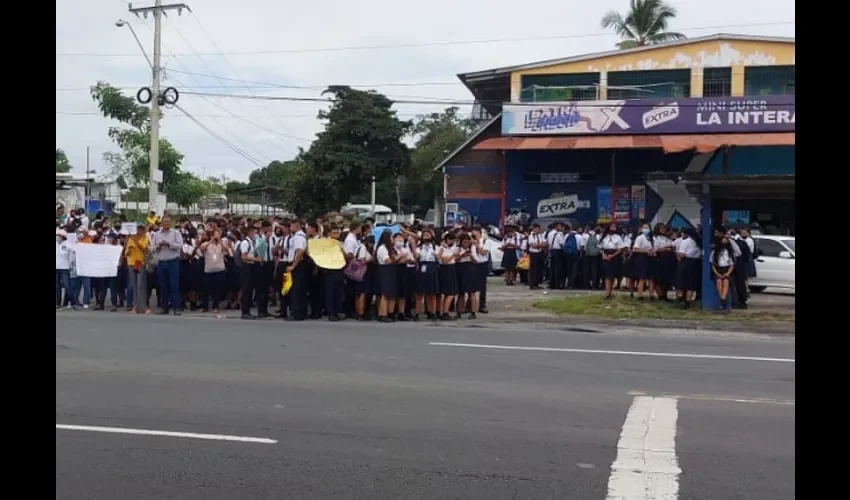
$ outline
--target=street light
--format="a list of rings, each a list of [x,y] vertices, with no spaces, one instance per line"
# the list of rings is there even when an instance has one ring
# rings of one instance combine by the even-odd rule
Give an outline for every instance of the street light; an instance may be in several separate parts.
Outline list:
[[[120,28],[127,27],[131,32],[135,40],[151,69],[153,69],[153,64],[151,60],[147,54],[143,46],[132,25],[124,20],[120,19],[115,22],[115,26]]]

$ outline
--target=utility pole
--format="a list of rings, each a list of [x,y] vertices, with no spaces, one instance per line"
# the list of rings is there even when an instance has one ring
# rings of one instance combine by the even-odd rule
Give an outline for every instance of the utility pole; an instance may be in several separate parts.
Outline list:
[[[129,3],[129,11],[137,16],[142,15],[145,19],[151,12],[154,17],[154,41],[152,71],[152,85],[150,91],[150,136],[151,140],[150,149],[149,210],[155,210],[158,191],[159,161],[159,136],[160,106],[165,102],[164,95],[161,90],[161,49],[162,27],[162,16],[171,10],[177,10],[179,16],[184,10],[192,11],[187,4],[182,3],[162,5],[162,0],[155,0],[155,5],[151,7],[141,7],[135,8]]]
[[[90,169],[90,148],[91,147],[87,146],[86,151],[86,182],[84,188],[84,206],[83,208],[85,212],[88,212],[88,206],[90,195]]]

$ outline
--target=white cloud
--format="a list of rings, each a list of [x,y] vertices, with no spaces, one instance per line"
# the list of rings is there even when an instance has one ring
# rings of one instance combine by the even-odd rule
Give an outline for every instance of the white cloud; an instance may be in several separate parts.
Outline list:
[[[240,3],[221,0],[189,2],[196,15],[171,13],[163,25],[163,64],[168,70],[165,84],[196,92],[317,97],[321,90],[243,88],[250,84],[181,73],[187,72],[286,85],[304,85],[456,82],[456,73],[612,49],[616,36],[593,36],[505,43],[456,44],[378,49],[259,53],[263,51],[385,45],[407,45],[451,41],[556,37],[571,34],[602,34],[598,21],[608,9],[626,10],[627,0],[602,0],[589,4],[550,0],[519,3],[512,0],[434,0],[415,4],[385,0],[354,2],[327,0],[300,3],[253,0]],[[56,52],[131,54],[127,57],[56,56],[56,89],[73,89],[56,92],[56,110],[62,112],[98,112],[85,88],[99,80],[126,87],[129,94],[150,81],[150,70],[129,30],[114,26],[119,18],[131,21],[146,50],[152,50],[152,20],[135,19],[121,0],[56,1]],[[321,103],[205,98],[183,93],[180,104],[212,130],[261,162],[293,157],[298,146],[307,147],[308,142],[283,136],[310,138],[322,127],[315,117]],[[745,22],[762,23],[794,21],[795,15],[793,0],[715,0],[710,3],[680,0],[671,2],[680,12],[672,28],[693,36],[722,32],[793,36],[794,25],[734,27]],[[197,173],[243,179],[256,167],[176,111],[171,110],[163,123],[163,134],[186,156],[185,168]],[[77,170],[84,168],[86,145],[91,148],[92,168],[99,168],[102,152],[117,150],[105,133],[111,122],[97,115],[56,115],[57,146],[65,149]],[[464,87],[460,84],[378,88],[391,97],[471,99]],[[401,117],[440,110],[440,105],[397,105]],[[220,51],[251,53],[222,56]],[[707,27],[701,31],[684,28]]]

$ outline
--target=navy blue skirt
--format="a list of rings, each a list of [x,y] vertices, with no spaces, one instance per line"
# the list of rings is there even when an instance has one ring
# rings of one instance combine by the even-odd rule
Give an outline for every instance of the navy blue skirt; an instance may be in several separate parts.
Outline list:
[[[412,299],[415,293],[416,277],[416,267],[408,267],[407,264],[398,264],[396,268],[396,287],[397,297],[401,299]]]
[[[439,265],[439,282],[440,294],[449,296],[458,295],[458,290],[457,273],[456,264],[451,264],[447,265]]]
[[[420,264],[415,270],[416,278],[416,293],[420,295],[433,296],[438,295],[440,291],[439,286],[439,275],[438,264],[435,262],[425,262]]]
[[[679,262],[677,278],[677,289],[684,291],[698,291],[700,287],[701,275],[701,259],[697,258],[684,258]]]
[[[606,260],[600,257],[600,267],[602,278],[608,280],[617,278],[620,276],[622,263],[622,258],[619,256],[610,260]],[[611,250],[607,251],[603,250],[604,255],[608,255],[612,254],[616,251]]]
[[[355,282],[355,292],[357,295],[364,294],[376,294],[376,283],[378,272],[378,264],[374,263],[368,263],[362,281],[358,282]]]
[[[642,253],[633,253],[631,259],[630,258],[631,264],[630,274],[632,279],[642,280],[651,279],[650,268],[649,270],[650,263],[650,259],[649,255]]]
[[[676,279],[677,260],[674,252],[670,251],[665,251],[659,253],[655,259],[655,264],[652,270],[653,279],[656,284],[666,288],[674,284]]]
[[[476,263],[472,262],[463,262],[456,264],[457,269],[458,293],[475,293],[480,291],[480,280],[478,276],[478,271]]]
[[[503,254],[501,264],[502,268],[508,271],[515,271],[518,263],[517,253],[515,249],[506,249]]]
[[[378,265],[378,289],[376,293],[387,299],[394,299],[398,297],[397,288],[397,266],[394,264],[389,264],[385,265]]]

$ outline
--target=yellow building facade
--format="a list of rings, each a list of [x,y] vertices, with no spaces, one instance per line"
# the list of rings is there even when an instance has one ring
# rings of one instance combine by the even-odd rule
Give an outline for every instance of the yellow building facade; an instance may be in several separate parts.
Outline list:
[[[745,96],[749,90],[747,86],[748,72],[753,76],[761,68],[760,76],[749,79],[766,81],[777,78],[768,75],[768,68],[778,68],[772,73],[782,75],[780,83],[771,82],[765,87],[754,83],[752,91],[763,94],[793,93],[793,68],[795,64],[795,40],[791,38],[762,37],[718,34],[710,36],[645,47],[571,57],[559,60],[545,61],[510,68],[510,102],[533,100],[524,97],[523,90],[530,88],[527,83],[537,77],[560,77],[568,79],[570,75],[586,75],[595,95],[584,97],[603,100],[616,97],[610,92],[612,76],[623,78],[628,74],[636,84],[617,86],[622,89],[641,89],[636,75],[651,75],[658,72],[676,76],[683,70],[689,71],[688,92],[680,97],[703,97],[706,86],[714,83],[708,76],[722,75],[716,79],[718,88],[722,79],[723,90],[716,90],[730,96]],[[648,89],[661,83],[643,85]],[[643,97],[632,93],[629,98]],[[647,97],[654,97],[647,90]],[[535,88],[547,88],[536,84]],[[572,85],[578,89],[582,85]]]

